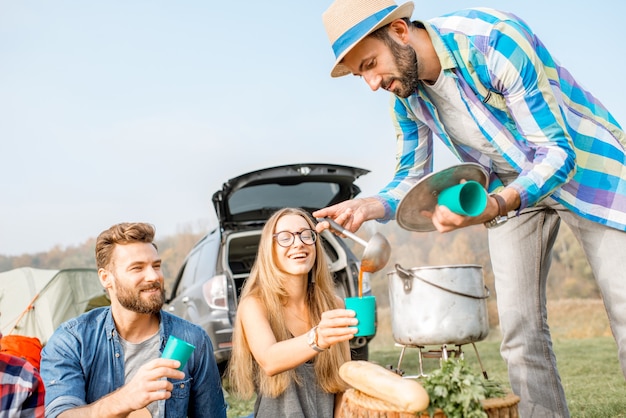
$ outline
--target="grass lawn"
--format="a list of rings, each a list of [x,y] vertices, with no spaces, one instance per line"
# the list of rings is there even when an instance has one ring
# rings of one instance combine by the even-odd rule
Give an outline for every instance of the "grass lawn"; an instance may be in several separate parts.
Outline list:
[[[616,353],[616,345],[612,337],[595,337],[582,339],[555,339],[554,347],[571,414],[575,418],[626,418],[626,383],[620,369]],[[506,367],[499,354],[499,341],[489,339],[476,344],[483,365],[490,378],[508,385]],[[401,349],[391,344],[384,347],[378,345],[370,354],[370,361],[386,366],[388,365],[397,366]],[[230,406],[228,413],[228,418],[236,418],[248,415],[252,412],[254,401],[241,402],[227,397]],[[406,375],[416,375],[419,371],[418,354],[417,349],[407,349],[401,366]],[[472,345],[465,345],[463,349],[466,362],[479,374],[481,369]],[[424,359],[424,373],[438,366],[438,359]],[[439,347],[427,347],[434,350]]]

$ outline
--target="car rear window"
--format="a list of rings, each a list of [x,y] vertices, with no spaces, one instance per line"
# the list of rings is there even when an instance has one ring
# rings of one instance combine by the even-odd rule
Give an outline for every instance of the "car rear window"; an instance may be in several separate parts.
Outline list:
[[[285,207],[298,207],[308,209],[319,209],[329,205],[341,190],[337,183],[319,182],[304,182],[297,184],[262,184],[243,188],[233,193],[229,199],[229,212],[235,219],[257,219],[259,214],[264,214],[263,218],[267,218],[267,211],[273,211]]]

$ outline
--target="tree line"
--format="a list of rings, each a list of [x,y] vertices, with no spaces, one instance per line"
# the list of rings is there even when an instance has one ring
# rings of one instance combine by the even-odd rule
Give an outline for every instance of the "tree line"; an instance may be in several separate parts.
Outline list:
[[[22,267],[29,267],[43,269],[88,268],[95,268],[95,249],[96,237],[86,240],[82,245],[63,247],[58,245],[46,252],[41,252],[33,254],[24,254],[17,256],[8,256],[0,255],[0,272]],[[189,227],[173,235],[156,238],[155,241],[162,259],[162,269],[168,286],[174,280],[179,269],[182,265],[187,254],[199,239],[203,236],[205,232],[194,232]]]
[[[393,222],[384,225],[371,222],[358,233],[365,241],[375,232],[381,232],[391,244],[392,250],[390,261],[384,269],[372,275],[372,285],[381,303],[385,304],[388,273],[392,272],[396,263],[406,268],[426,266],[468,264],[477,264],[482,266],[486,286],[494,293],[494,282],[487,242],[487,234],[484,227],[476,226],[445,234],[434,232],[421,233],[406,231]],[[548,299],[599,298],[599,292],[581,247],[567,226],[563,225],[554,247],[551,270],[548,280]],[[49,269],[75,268],[80,267],[95,268],[94,252],[95,246],[95,238],[90,238],[80,245],[67,247],[55,246],[50,251],[16,256],[0,256],[0,272],[22,267]],[[163,269],[167,285],[173,281],[186,256],[196,242],[206,233],[187,226],[172,236],[165,236],[156,240],[163,263]],[[362,247],[347,240],[358,257],[362,254]]]

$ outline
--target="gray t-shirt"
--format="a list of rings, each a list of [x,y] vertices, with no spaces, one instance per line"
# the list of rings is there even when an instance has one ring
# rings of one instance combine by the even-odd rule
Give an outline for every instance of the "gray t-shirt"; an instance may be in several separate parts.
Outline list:
[[[444,126],[445,130],[453,142],[471,147],[488,156],[493,161],[493,169],[501,179],[515,178],[519,175],[516,171],[484,136],[469,112],[463,100],[455,79],[447,76],[441,71],[437,80],[433,85],[424,84],[425,89],[436,108],[440,119]]]
[[[125,383],[129,382],[137,372],[139,368],[149,361],[156,358],[160,357],[160,337],[158,331],[155,335],[140,343],[131,343],[125,340],[120,337],[120,342],[124,353],[125,375]],[[162,418],[164,411],[161,411],[160,404],[164,402],[153,402],[146,407],[154,418]]]
[[[255,407],[255,418],[275,418],[279,417],[292,418],[332,418],[334,413],[334,403],[335,395],[324,391],[318,383],[315,373],[313,363],[306,363],[296,368],[296,373],[299,377],[301,385],[291,382],[286,391],[276,398],[257,396]]]

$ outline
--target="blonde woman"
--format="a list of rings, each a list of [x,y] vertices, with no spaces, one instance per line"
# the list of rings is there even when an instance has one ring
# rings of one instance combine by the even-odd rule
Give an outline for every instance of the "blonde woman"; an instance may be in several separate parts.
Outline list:
[[[229,368],[230,383],[235,394],[248,399],[256,392],[255,417],[331,417],[338,416],[345,384],[338,374],[339,367],[350,358],[349,341],[357,331],[354,311],[344,309],[344,302],[335,295],[333,283],[323,249],[315,231],[315,225],[308,213],[300,209],[288,208],[277,211],[269,220],[262,231],[257,259],[242,291],[234,332],[233,350]]]

